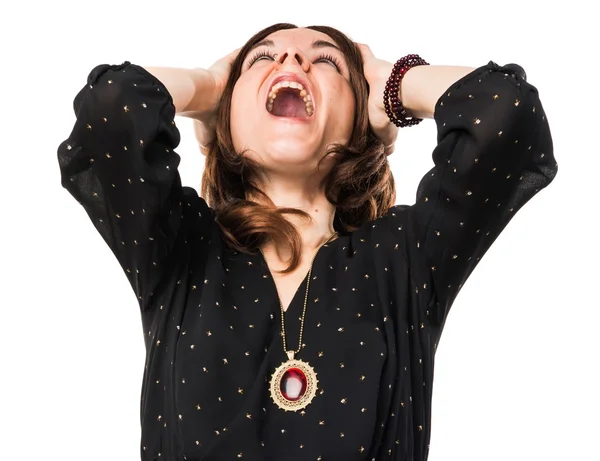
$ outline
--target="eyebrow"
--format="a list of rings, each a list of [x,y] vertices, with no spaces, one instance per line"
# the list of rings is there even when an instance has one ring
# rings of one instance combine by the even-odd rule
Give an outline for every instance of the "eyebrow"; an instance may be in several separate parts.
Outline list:
[[[335,44],[325,40],[313,40],[311,47],[314,49],[329,48],[333,48],[342,53],[342,50]],[[274,41],[270,39],[265,39],[253,45],[248,51],[248,53],[257,48],[261,46],[274,47],[275,45]]]

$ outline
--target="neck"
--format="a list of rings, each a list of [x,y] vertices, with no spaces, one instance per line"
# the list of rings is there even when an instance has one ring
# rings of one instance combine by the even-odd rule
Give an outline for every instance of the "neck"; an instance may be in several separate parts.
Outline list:
[[[326,199],[324,191],[320,184],[321,178],[316,176],[303,180],[299,178],[292,179],[288,177],[283,180],[270,179],[265,181],[260,181],[257,185],[269,198],[277,208],[293,208],[303,211],[309,215],[311,219],[307,220],[301,217],[292,215],[287,216],[289,220],[298,230],[302,239],[303,252],[312,253],[329,237],[334,233],[333,221],[336,208]],[[277,253],[278,257],[281,261],[287,260],[288,250],[272,242],[264,246],[264,251]]]

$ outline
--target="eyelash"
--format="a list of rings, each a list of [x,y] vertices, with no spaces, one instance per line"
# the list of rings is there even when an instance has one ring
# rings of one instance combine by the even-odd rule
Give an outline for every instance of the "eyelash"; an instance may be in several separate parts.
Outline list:
[[[260,50],[250,59],[247,68],[251,67],[256,61],[263,57],[269,57],[274,59],[274,55],[269,52],[270,51],[264,50]],[[340,64],[339,59],[334,56],[330,54],[322,54],[317,57],[316,62],[323,60],[327,60],[331,62],[339,72],[340,70]]]

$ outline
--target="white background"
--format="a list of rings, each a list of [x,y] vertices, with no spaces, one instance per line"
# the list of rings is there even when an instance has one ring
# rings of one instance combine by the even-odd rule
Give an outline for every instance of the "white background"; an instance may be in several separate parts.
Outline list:
[[[139,402],[144,354],[141,325],[135,297],[120,267],[77,203],[61,188],[56,150],[73,126],[72,100],[96,64],[128,61],[143,65],[204,67],[241,45],[257,30],[276,22],[332,25],[370,46],[375,54],[391,62],[408,53],[418,53],[431,63],[481,66],[492,60],[500,64],[516,62],[525,68],[529,81],[538,88],[551,126],[560,171],[554,183],[520,211],[474,272],[455,303],[437,353],[430,461],[535,460],[600,460],[599,434],[600,386],[598,375],[599,269],[597,177],[600,169],[598,139],[598,29],[590,8],[577,1],[549,3],[528,0],[427,2],[372,0],[358,3],[317,1],[287,2],[199,2],[112,1],[74,2],[60,1],[11,3],[2,8],[0,94],[1,163],[1,325],[0,460],[139,460]],[[435,140],[435,123],[430,121],[402,130],[391,162],[398,186],[398,203],[413,203],[417,183],[430,167]],[[180,119],[182,164],[180,170],[184,184],[198,187],[203,165],[188,120]]]

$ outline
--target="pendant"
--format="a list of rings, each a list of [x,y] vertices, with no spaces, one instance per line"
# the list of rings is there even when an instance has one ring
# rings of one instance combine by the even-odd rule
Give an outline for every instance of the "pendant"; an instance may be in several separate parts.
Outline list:
[[[312,366],[301,360],[294,359],[294,351],[287,351],[288,361],[284,362],[276,369],[271,378],[270,387],[271,398],[278,407],[285,411],[297,411],[303,409],[310,404],[316,394],[318,381],[316,373]]]

